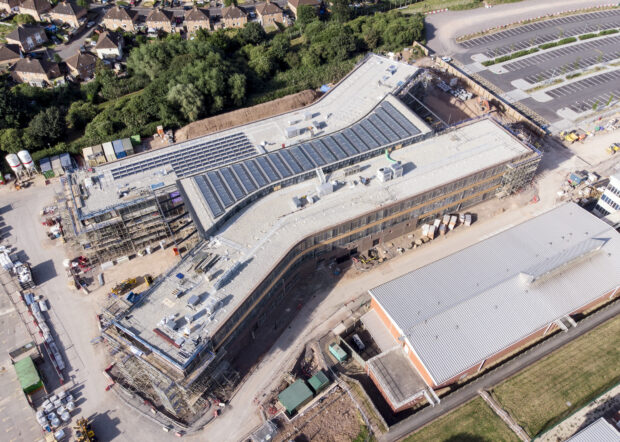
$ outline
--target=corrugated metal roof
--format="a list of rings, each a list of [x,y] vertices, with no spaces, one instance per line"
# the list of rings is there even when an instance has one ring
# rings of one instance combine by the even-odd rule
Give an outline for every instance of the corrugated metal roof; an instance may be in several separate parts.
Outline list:
[[[375,288],[370,291],[405,335],[437,384],[444,382],[537,330],[599,297],[620,284],[620,235],[605,223],[573,203],[568,203],[463,250]]]
[[[567,442],[620,442],[620,433],[613,425],[603,418],[600,418],[570,438],[565,441]]]

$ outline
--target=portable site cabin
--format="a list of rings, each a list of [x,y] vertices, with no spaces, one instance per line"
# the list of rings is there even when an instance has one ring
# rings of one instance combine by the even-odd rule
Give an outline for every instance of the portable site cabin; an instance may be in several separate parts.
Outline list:
[[[14,367],[21,385],[23,392],[27,394],[30,394],[43,387],[43,383],[31,358],[29,356],[17,361],[14,365]]]
[[[50,160],[52,169],[55,176],[60,176],[64,175],[64,170],[61,163],[60,158],[60,156],[56,155],[52,156]]]
[[[60,160],[61,166],[65,172],[71,172],[76,168],[74,160],[72,159],[70,154],[66,153],[64,153],[59,156]]]
[[[96,165],[96,162],[94,158],[93,148],[91,147],[84,147],[82,151],[82,152],[86,166],[92,167]]]
[[[116,156],[117,159],[120,159],[127,156],[127,155],[124,149],[123,144],[121,140],[114,140],[112,143],[114,152]]]
[[[107,161],[101,144],[97,144],[99,145],[92,146],[93,153],[95,160],[98,165],[106,163]]]
[[[331,383],[329,379],[321,369],[319,372],[318,372],[308,380],[308,383],[316,395],[323,390]]]
[[[129,138],[125,138],[121,140],[121,141],[123,148],[127,156],[129,156],[134,154],[134,150],[133,145],[130,139]]]
[[[47,179],[51,178],[55,176],[50,160],[51,159],[47,157],[42,159],[41,159],[39,163],[41,172],[46,179]]]
[[[278,395],[278,400],[284,407],[289,415],[293,415],[313,398],[313,393],[303,380],[298,379]]]
[[[340,362],[342,362],[348,359],[348,354],[336,343],[331,343],[329,346],[329,350],[332,355]]]
[[[106,158],[107,162],[114,161],[117,159],[113,146],[111,142],[104,142],[106,143],[102,143],[102,148]]]

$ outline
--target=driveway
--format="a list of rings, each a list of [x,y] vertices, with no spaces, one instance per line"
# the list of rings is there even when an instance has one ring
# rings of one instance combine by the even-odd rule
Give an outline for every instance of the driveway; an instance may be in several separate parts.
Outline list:
[[[53,52],[59,55],[64,60],[65,60],[76,54],[85,41],[93,33],[95,25],[92,27],[83,29],[66,44],[59,45],[54,48]],[[103,7],[90,8],[90,11],[95,11],[99,14],[95,20],[96,24],[100,24],[105,13]]]

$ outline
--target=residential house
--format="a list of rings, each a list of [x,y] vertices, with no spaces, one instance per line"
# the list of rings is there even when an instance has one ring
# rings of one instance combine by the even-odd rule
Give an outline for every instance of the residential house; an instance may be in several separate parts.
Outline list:
[[[259,22],[263,25],[263,27],[275,26],[276,23],[283,23],[284,21],[283,11],[277,4],[273,3],[269,0],[264,3],[260,4],[255,7]]]
[[[122,36],[110,31],[105,31],[99,35],[95,48],[95,52],[100,59],[121,59],[123,56],[123,48],[124,44]]]
[[[0,0],[0,11],[6,12],[8,14],[19,11],[19,0]]]
[[[195,7],[185,13],[184,22],[188,34],[191,35],[198,31],[200,29],[211,29],[211,25],[207,11]]]
[[[21,51],[19,46],[15,44],[0,45],[0,67],[3,68],[11,66],[21,59],[22,55]]]
[[[288,6],[295,16],[297,19],[297,11],[300,6],[304,5],[311,6],[317,8],[319,8],[321,4],[321,0],[288,0]]]
[[[8,44],[15,44],[19,46],[23,52],[27,52],[47,42],[48,40],[45,31],[42,27],[34,25],[20,25],[6,36],[6,40]]]
[[[87,80],[94,77],[97,58],[92,54],[85,52],[79,52],[65,61],[71,75],[82,80]]]
[[[49,15],[51,20],[57,23],[66,23],[75,28],[78,28],[87,22],[87,13],[86,9],[71,2],[61,1],[52,9]]]
[[[164,31],[168,33],[174,32],[176,24],[172,11],[167,11],[157,8],[152,10],[145,20],[145,22],[149,31]]]
[[[47,0],[24,0],[19,6],[19,14],[26,14],[31,16],[38,22],[44,21],[48,13],[52,9],[50,2]]]
[[[128,10],[119,6],[116,6],[108,10],[104,17],[102,22],[104,27],[109,30],[121,29],[125,31],[131,32],[135,31],[135,23],[136,15],[135,11]]]
[[[33,86],[42,87],[53,84],[57,82],[64,82],[58,64],[44,59],[40,60],[27,57],[19,60],[14,66],[12,74],[14,81],[21,83],[27,83]]]
[[[248,21],[247,14],[241,9],[234,5],[229,6],[221,9],[221,20],[225,28],[242,28]]]

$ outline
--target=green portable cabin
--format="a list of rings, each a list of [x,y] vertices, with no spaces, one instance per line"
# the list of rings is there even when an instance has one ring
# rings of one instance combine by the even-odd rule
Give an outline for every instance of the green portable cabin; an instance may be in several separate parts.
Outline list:
[[[293,415],[313,398],[313,393],[303,380],[298,379],[278,395],[278,400],[284,407],[289,415]]]
[[[43,384],[35,366],[31,358],[29,357],[25,357],[14,364],[15,369],[23,391],[27,394],[30,394],[43,387]]]
[[[326,388],[330,383],[329,379],[322,370],[321,370],[309,379],[308,383],[314,392],[317,394]]]
[[[348,359],[348,354],[336,343],[331,343],[329,346],[329,350],[332,355],[340,362],[342,362]]]

